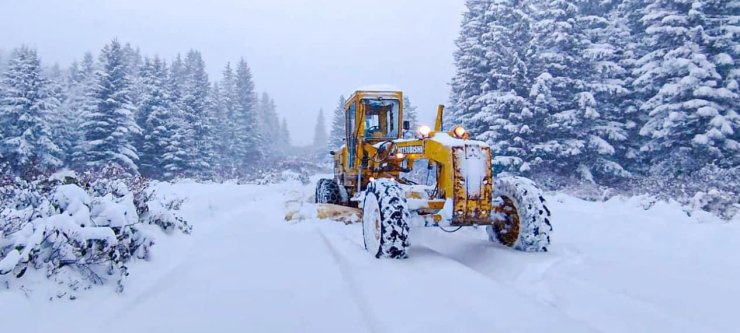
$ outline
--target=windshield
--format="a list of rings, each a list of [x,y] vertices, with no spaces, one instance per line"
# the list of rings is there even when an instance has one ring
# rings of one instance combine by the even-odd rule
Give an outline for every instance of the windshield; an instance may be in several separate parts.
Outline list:
[[[362,102],[365,108],[365,129],[364,138],[397,138],[399,131],[399,108],[400,104],[398,100],[392,99],[363,99]]]

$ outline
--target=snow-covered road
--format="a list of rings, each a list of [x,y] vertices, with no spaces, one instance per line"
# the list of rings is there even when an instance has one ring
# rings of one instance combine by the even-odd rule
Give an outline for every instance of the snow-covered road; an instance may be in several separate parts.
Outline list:
[[[151,261],[132,264],[126,291],[121,296],[104,287],[84,293],[75,301],[45,301],[34,291],[29,298],[18,291],[0,291],[0,326],[6,332],[98,332],[546,332],[736,332],[740,292],[740,223],[697,222],[697,217],[689,217],[675,204],[658,203],[645,212],[640,199],[614,199],[605,203],[593,203],[558,194],[548,197],[555,230],[550,253],[522,253],[489,244],[482,229],[466,229],[449,234],[436,229],[412,229],[409,260],[377,260],[363,250],[361,226],[315,220],[287,223],[283,219],[287,199],[307,198],[314,187],[288,183],[267,186],[182,183],[162,186],[162,191],[189,197],[182,211],[195,228],[192,235],[160,236]]]

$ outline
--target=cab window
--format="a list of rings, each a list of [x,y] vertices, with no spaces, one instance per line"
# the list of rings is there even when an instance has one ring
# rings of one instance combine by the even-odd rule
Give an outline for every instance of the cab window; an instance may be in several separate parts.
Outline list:
[[[365,127],[364,137],[369,139],[378,138],[397,138],[399,131],[399,101],[392,99],[362,99],[365,111]]]
[[[354,132],[356,128],[355,124],[356,114],[356,103],[352,103],[347,111],[346,124],[345,128],[347,137],[348,159],[348,164],[350,168],[353,168],[355,163],[356,147],[355,133]]]

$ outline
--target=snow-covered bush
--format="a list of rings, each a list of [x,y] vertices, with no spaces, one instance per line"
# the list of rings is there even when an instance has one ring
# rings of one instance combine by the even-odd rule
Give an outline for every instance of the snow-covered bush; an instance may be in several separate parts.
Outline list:
[[[151,247],[154,243],[154,234],[159,229],[169,232],[176,229],[188,234],[193,228],[176,213],[182,201],[161,198],[154,192],[150,183],[142,179],[119,174],[115,168],[106,168],[102,172],[84,174],[78,177],[72,173],[60,173],[42,180],[28,181],[7,178],[0,181],[0,285],[9,288],[16,286],[23,287],[23,277],[31,271],[43,272],[46,277],[67,288],[72,292],[115,281],[117,291],[123,291],[124,280],[128,274],[126,264],[133,259],[148,259]]]
[[[695,172],[674,177],[653,177],[643,180],[641,185],[642,189],[648,189],[665,199],[670,198],[674,199],[694,210],[700,209],[710,212],[726,220],[732,219],[736,214],[740,213],[740,167],[724,168],[711,164]]]
[[[691,215],[693,211],[701,210],[709,212],[725,220],[732,220],[734,216],[740,213],[740,167],[723,168],[711,163],[697,171],[668,176],[659,174],[641,175],[633,175],[609,186],[572,177],[570,178],[552,173],[539,173],[531,176],[546,190],[564,192],[584,200],[595,201],[605,201],[614,196],[648,196],[652,202],[673,200],[683,205],[686,212]]]
[[[697,210],[707,211],[726,220],[730,220],[740,212],[740,167],[728,168],[722,168],[715,165],[708,165],[695,172],[681,174],[674,176],[650,175],[646,176],[634,176],[614,186],[605,186],[593,183],[583,182],[572,182],[564,186],[551,186],[546,188],[568,193],[582,199],[595,201],[606,200],[616,195],[635,196],[648,196],[652,202],[674,200],[684,205],[687,215]]]

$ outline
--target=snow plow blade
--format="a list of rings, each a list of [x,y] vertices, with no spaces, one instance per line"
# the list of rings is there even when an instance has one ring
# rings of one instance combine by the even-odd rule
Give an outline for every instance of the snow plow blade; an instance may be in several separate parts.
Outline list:
[[[313,204],[302,202],[288,202],[285,218],[286,221],[300,221],[310,219],[329,219],[348,224],[359,222],[361,219],[361,209],[332,204]]]

